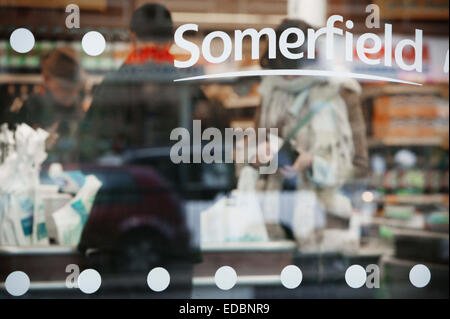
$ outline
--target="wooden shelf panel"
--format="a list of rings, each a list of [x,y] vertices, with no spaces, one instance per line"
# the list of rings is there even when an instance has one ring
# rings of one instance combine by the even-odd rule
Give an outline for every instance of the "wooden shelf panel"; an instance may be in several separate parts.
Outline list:
[[[431,146],[440,147],[445,145],[444,139],[438,136],[433,136],[431,137],[395,137],[375,138],[369,139],[368,144],[369,142],[369,147],[396,146]]]

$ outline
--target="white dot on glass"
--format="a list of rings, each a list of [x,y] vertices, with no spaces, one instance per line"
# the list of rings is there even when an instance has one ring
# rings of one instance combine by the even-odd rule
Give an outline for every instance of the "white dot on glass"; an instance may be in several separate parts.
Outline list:
[[[26,53],[30,51],[31,51],[34,46],[35,42],[35,39],[32,33],[32,32],[25,28],[19,28],[15,30],[11,33],[10,40],[10,44],[13,50],[19,53]]]
[[[82,39],[82,47],[86,54],[90,55],[91,56],[97,56],[101,54],[105,50],[106,44],[105,38],[104,38],[102,34],[96,31],[90,31],[85,34]]]
[[[30,287],[30,280],[27,274],[21,271],[15,271],[11,273],[10,273],[6,279],[5,284],[6,291],[11,295],[16,297],[24,295],[29,289]]]
[[[374,201],[374,194],[372,192],[368,191],[367,191],[363,193],[362,196],[363,201],[369,203]]]
[[[96,270],[92,269],[87,269],[83,271],[82,271],[78,277],[78,286],[81,291],[86,294],[92,294],[94,293],[100,288],[102,280],[100,275]]]
[[[147,277],[147,283],[151,290],[155,291],[156,292],[161,292],[165,290],[166,290],[170,283],[170,276],[169,272],[165,269],[161,267],[157,267],[157,268],[152,269],[149,273]]]
[[[291,265],[284,268],[281,273],[281,281],[284,287],[288,288],[289,289],[294,289],[298,287],[301,283],[303,277],[302,272],[298,267],[294,265]]]
[[[354,25],[353,21],[349,20],[347,21],[346,22],[346,27],[349,29],[353,29]]]
[[[348,268],[345,274],[345,279],[347,284],[352,288],[360,288],[365,284],[367,279],[367,275],[366,271],[362,266],[358,265],[352,265],[352,266]]]
[[[237,276],[236,272],[232,267],[228,266],[223,266],[216,271],[215,276],[215,282],[218,288],[222,290],[228,290],[232,289],[235,285],[237,281]]]
[[[418,288],[422,288],[426,287],[429,283],[431,279],[431,273],[429,269],[424,265],[419,264],[413,267],[410,272],[409,275],[410,282],[416,287]]]

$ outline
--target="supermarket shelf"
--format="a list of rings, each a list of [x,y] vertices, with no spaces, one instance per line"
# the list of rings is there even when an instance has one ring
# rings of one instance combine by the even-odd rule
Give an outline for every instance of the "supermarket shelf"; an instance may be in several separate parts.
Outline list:
[[[382,85],[384,86],[375,85],[365,86],[362,95],[362,99],[367,99],[385,95],[415,95],[419,94],[424,95],[443,95],[446,89],[448,93],[448,83],[442,83],[440,86],[439,84],[433,85],[426,85],[419,87],[413,87],[406,85]]]
[[[46,246],[38,247],[40,246],[20,247],[6,246],[4,247],[0,247],[0,255],[15,256],[30,256],[53,255],[63,255],[78,254],[77,248],[69,246]]]
[[[200,246],[203,253],[224,252],[279,252],[294,251],[297,247],[295,241],[276,241],[272,242],[260,242],[238,243],[203,244]],[[77,248],[69,246],[40,246],[20,247],[7,246],[3,247],[0,247],[0,255],[11,255],[17,256],[24,255],[49,255],[47,254],[55,255],[78,254]]]
[[[386,204],[398,204],[419,205],[429,205],[438,204],[449,205],[449,194],[403,194],[401,195],[385,195],[380,201]]]
[[[279,275],[263,275],[259,276],[239,276],[236,285],[237,287],[242,286],[281,286],[281,280]],[[43,282],[34,282],[30,283],[30,287],[29,291],[34,292],[32,291],[59,290],[72,290],[66,287],[66,281],[50,281],[46,282],[42,281]],[[194,287],[216,287],[215,278],[213,277],[194,277],[192,281]],[[0,291],[5,291],[5,285],[3,281],[0,285]]]
[[[41,75],[39,74],[0,74],[0,84],[38,84],[42,83],[43,79]]]
[[[417,261],[407,260],[397,258],[393,256],[389,256],[385,256],[384,255],[380,261],[380,268],[384,269],[385,265],[388,264],[393,264],[406,267],[410,269],[414,266],[417,265]],[[445,265],[433,263],[427,263],[427,267],[435,269],[437,269],[448,272],[448,265]]]
[[[404,236],[418,238],[439,239],[445,240],[449,241],[449,234],[447,233],[443,233],[427,231],[422,230],[406,229],[395,229],[392,231],[394,236]]]
[[[420,230],[424,228],[425,224],[424,218],[420,215],[416,215],[410,220],[401,220],[389,218],[379,217],[367,217],[362,219],[361,222],[364,226],[371,225],[383,226],[398,229],[405,229]]]
[[[381,257],[385,255],[391,255],[393,252],[392,246],[384,243],[370,243],[368,244],[362,244],[360,248],[357,251],[347,252],[346,251],[342,252],[342,255],[348,258],[361,258],[374,257],[376,258]]]
[[[432,146],[441,147],[445,145],[445,142],[443,138],[438,136],[434,136],[430,137],[388,137],[376,139],[376,138],[369,139],[368,143],[370,148],[371,147],[398,146]]]
[[[238,276],[238,279],[235,286],[281,286],[281,280],[279,275],[263,275],[259,276]],[[216,287],[215,277],[194,277],[193,282],[193,287]]]
[[[0,85],[3,84],[41,84],[43,81],[43,77],[39,74],[10,74],[6,73],[4,74],[0,74]],[[104,76],[102,75],[98,75],[88,74],[87,79],[88,85],[92,85],[99,84],[103,80]]]
[[[66,287],[66,282],[64,281],[47,281],[45,282],[31,282],[30,285],[29,291],[36,291],[55,290],[66,290],[70,289]],[[1,283],[0,284],[0,291],[6,291],[4,282],[3,282]]]
[[[18,1],[6,1],[2,2],[2,6],[11,7],[39,8],[48,9],[48,8],[57,9],[63,9],[71,2],[67,1],[62,1],[42,0],[38,1],[30,0],[22,0]],[[78,7],[83,10],[92,10],[103,11],[107,9],[107,0],[99,0],[95,1],[87,0],[79,0],[76,2]]]
[[[238,253],[247,252],[284,252],[295,251],[297,247],[296,243],[293,241],[277,241],[275,242],[265,242],[243,243],[231,243],[209,244],[202,244],[201,249],[202,253],[225,252],[240,252]]]

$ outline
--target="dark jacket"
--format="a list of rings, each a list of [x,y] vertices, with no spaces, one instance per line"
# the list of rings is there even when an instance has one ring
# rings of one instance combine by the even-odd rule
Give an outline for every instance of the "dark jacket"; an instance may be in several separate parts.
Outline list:
[[[88,162],[108,153],[114,153],[119,154],[127,150],[143,148],[167,146],[171,145],[170,134],[173,129],[182,125],[180,117],[183,112],[182,108],[190,108],[199,99],[204,99],[199,88],[176,84],[173,80],[182,76],[179,70],[168,64],[148,63],[143,65],[129,65],[125,64],[118,70],[106,76],[104,80],[94,91],[92,104],[82,125],[82,160]]]

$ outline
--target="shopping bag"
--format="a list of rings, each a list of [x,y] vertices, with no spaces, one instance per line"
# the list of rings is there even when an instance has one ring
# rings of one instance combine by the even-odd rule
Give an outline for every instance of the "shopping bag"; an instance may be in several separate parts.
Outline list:
[[[225,197],[221,199],[214,205],[202,213],[201,218],[202,243],[244,242],[256,242],[267,241],[268,237],[258,200],[254,194],[233,193],[230,197]]]
[[[230,242],[243,242],[268,241],[268,236],[263,216],[258,199],[254,192],[248,192],[244,193],[240,192],[235,192],[227,200],[225,207],[225,216],[226,234],[225,241]]]
[[[243,169],[238,185],[238,189],[232,192],[229,197],[224,197],[219,200],[210,208],[202,212],[201,218],[202,243],[244,242],[268,241],[268,237],[261,208],[254,187],[257,177],[253,169],[248,167]]]
[[[305,241],[312,237],[314,232],[317,227],[317,220],[318,212],[320,208],[318,204],[318,200],[315,192],[311,191],[296,191],[295,194],[295,199],[293,219],[293,233],[295,237],[298,241]]]

